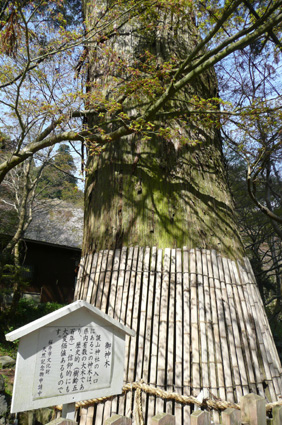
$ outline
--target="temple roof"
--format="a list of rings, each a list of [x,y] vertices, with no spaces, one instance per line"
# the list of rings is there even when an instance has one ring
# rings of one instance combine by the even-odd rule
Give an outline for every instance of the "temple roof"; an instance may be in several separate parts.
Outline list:
[[[83,208],[61,200],[55,199],[38,200],[33,208],[32,215],[32,220],[25,234],[25,239],[67,247],[78,248],[80,249],[82,244],[83,230],[83,217],[84,213]],[[7,208],[7,206],[0,205],[0,224],[1,232],[11,236],[15,232],[17,220],[12,221],[8,219],[13,207]]]
[[[83,209],[67,202],[58,200],[48,200],[41,203],[39,207],[34,210],[32,221],[26,233],[25,237],[29,239],[71,247],[80,248],[82,243],[83,229]]]

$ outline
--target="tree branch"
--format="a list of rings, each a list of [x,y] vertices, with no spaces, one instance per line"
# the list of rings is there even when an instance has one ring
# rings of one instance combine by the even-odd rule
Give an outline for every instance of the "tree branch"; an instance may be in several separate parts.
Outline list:
[[[258,201],[255,195],[254,188],[254,183],[251,174],[252,174],[250,166],[248,164],[247,181],[248,192],[251,198],[254,203],[263,213],[264,214],[272,220],[281,224],[282,224],[282,218],[273,213],[270,209],[265,206]]]

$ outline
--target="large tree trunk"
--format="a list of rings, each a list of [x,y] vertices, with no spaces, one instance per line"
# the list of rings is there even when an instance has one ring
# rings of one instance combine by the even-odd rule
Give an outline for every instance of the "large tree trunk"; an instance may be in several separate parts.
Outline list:
[[[162,138],[159,132],[144,141],[139,133],[110,142],[98,156],[89,156],[87,168],[83,254],[75,295],[75,299],[85,299],[136,331],[136,337],[127,342],[124,378],[126,382],[143,379],[154,386],[188,395],[197,395],[204,388],[206,397],[218,397],[237,402],[243,393],[257,392],[275,400],[282,389],[281,368],[259,295],[247,260],[243,260],[243,249],[234,219],[233,206],[226,179],[219,132],[215,123],[209,124],[187,117],[182,119],[159,123],[159,127],[172,129],[171,138]],[[142,55],[146,49],[156,56],[156,64],[175,58],[179,60],[197,45],[199,37],[190,13],[182,20],[161,10],[149,19],[155,24],[148,29],[139,15],[115,35],[90,52],[89,75],[89,91],[93,104],[106,94],[109,108],[118,96],[120,86],[131,73],[124,67],[115,72],[114,64],[119,60],[127,61],[133,70],[142,67]],[[197,96],[207,99],[217,95],[217,83],[214,71],[209,70],[167,104],[164,113],[186,104],[193,117],[191,102]],[[134,397],[129,393],[124,397],[88,410],[82,410],[83,423],[94,421],[98,425],[112,413],[132,415]],[[143,395],[144,416],[147,422],[156,411],[164,409],[177,414],[177,423],[189,424],[190,407],[155,401],[155,397]],[[151,96],[147,90],[137,106],[137,97],[129,96],[123,99],[122,112],[130,116],[145,108]],[[91,2],[85,2],[85,13],[89,30],[94,27],[98,17],[103,16],[101,4],[94,8]],[[100,126],[98,117],[89,121],[89,126]],[[123,117],[117,117],[117,123],[111,123],[113,129]],[[215,412],[214,419],[219,423],[219,416]],[[107,112],[102,119],[109,117]]]
[[[172,128],[173,136],[168,140],[158,135],[152,135],[150,140],[142,141],[142,136],[138,133],[110,143],[99,156],[88,156],[86,189],[84,253],[94,250],[106,249],[137,244],[142,246],[177,247],[181,246],[211,248],[218,250],[229,257],[241,257],[242,249],[234,219],[232,202],[227,185],[222,155],[220,135],[215,123],[207,125],[192,119],[163,122],[158,125]],[[145,50],[156,56],[156,64],[168,61],[170,57],[179,60],[186,56],[197,44],[198,34],[190,13],[185,20],[177,22],[177,17],[159,10],[159,16],[149,17],[154,26],[144,30],[144,23],[137,18],[120,31],[126,35],[118,35],[103,43],[101,49],[90,53],[89,80],[89,90],[94,96],[100,89],[106,95],[109,102],[117,97],[117,89],[121,83],[121,77],[128,78],[129,72],[125,68],[121,76],[115,69],[117,56],[127,62],[129,67],[143,66]],[[196,96],[207,99],[217,96],[217,81],[214,71],[210,70],[179,94],[165,107],[165,112],[187,105],[187,112],[191,110],[191,103]],[[132,97],[123,103],[123,112],[129,115],[138,112],[137,98]],[[85,8],[90,28],[95,25],[95,15],[97,11],[89,1]],[[99,124],[96,120],[90,120],[89,126]],[[143,104],[150,100],[148,96],[141,99]],[[107,46],[110,50],[105,53]]]

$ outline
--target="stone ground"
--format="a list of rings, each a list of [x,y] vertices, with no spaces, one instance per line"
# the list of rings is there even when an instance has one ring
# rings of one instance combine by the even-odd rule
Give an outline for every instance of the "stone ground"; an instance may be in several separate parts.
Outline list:
[[[7,356],[1,356],[0,359],[0,425],[4,424],[9,423],[9,405],[10,405],[13,386],[15,370],[15,361],[11,357]]]
[[[6,391],[8,394],[12,394],[12,390],[14,381],[15,368],[14,367],[12,368],[0,368],[0,375],[2,375],[4,377],[6,385]]]
[[[14,422],[14,417],[9,417],[8,413],[4,413],[5,407],[7,411],[9,403],[10,404],[14,379],[15,371],[15,367],[7,367],[3,368],[0,368],[0,425],[13,424]],[[39,409],[35,411],[23,412],[18,415],[18,425],[43,425],[51,421],[54,417],[54,413],[53,409],[46,408],[44,409]],[[0,358],[0,365],[1,363],[1,357]]]

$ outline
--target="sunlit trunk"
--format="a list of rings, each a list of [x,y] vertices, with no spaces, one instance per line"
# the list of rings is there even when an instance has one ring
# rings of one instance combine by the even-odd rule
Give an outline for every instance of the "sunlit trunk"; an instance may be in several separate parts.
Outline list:
[[[99,156],[88,156],[85,204],[85,230],[83,248],[84,253],[95,250],[116,248],[135,245],[143,246],[204,248],[215,249],[229,257],[238,258],[242,256],[242,246],[238,236],[230,193],[227,186],[219,131],[215,123],[204,122],[205,114],[200,121],[198,114],[194,120],[192,104],[196,97],[213,98],[217,95],[217,80],[213,70],[209,70],[174,98],[165,108],[164,112],[174,111],[180,108],[185,110],[191,118],[168,121],[164,120],[157,126],[171,129],[171,137],[166,139],[159,134],[149,134],[150,140],[143,140],[143,134],[137,133],[108,144]],[[128,77],[129,71],[115,70],[117,57],[127,61],[128,66],[136,67],[136,58],[140,58],[139,65],[143,66],[145,52],[155,55],[157,65],[170,60],[180,61],[194,48],[200,38],[190,13],[180,19],[172,13],[165,13],[160,9],[160,16],[148,15],[154,25],[148,29],[136,17],[115,36],[104,42],[89,54],[89,92],[94,100],[99,90],[107,96],[108,101],[114,100],[122,77]],[[144,110],[145,106],[140,106],[149,101],[149,96],[140,99],[137,107],[137,98],[132,97],[123,102],[122,111],[130,116]],[[84,6],[89,30],[95,26],[98,10],[89,2]],[[98,125],[98,120],[93,119],[88,121],[90,127]],[[158,89],[162,82],[158,80]]]

